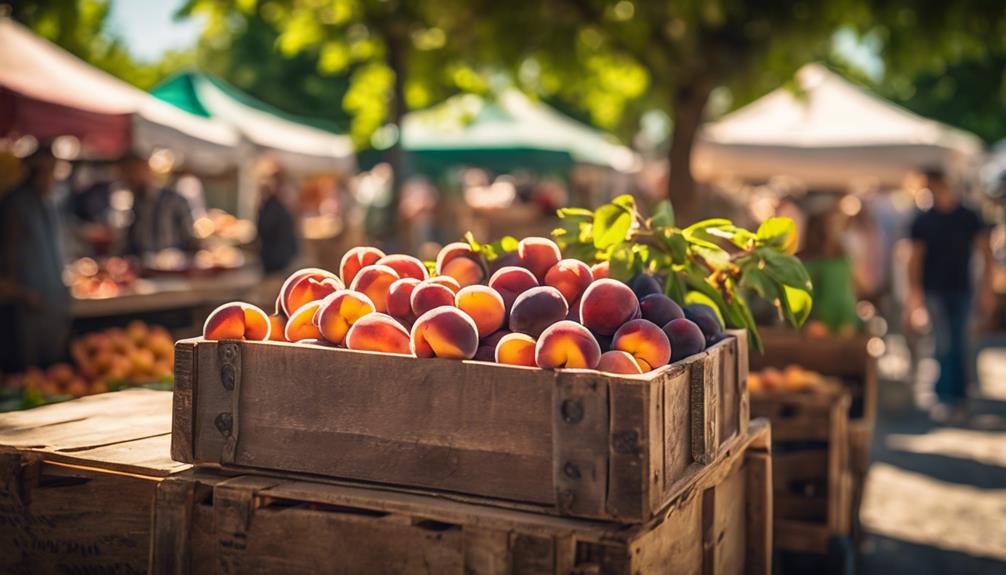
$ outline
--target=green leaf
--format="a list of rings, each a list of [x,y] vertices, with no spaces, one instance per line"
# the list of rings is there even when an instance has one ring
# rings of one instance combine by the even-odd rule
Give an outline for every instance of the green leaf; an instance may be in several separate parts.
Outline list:
[[[663,200],[658,203],[651,218],[651,227],[673,227],[675,222],[675,214],[671,203],[667,200]]]
[[[713,227],[733,226],[732,222],[724,218],[712,218],[714,219],[709,219],[698,222],[689,226],[682,231],[686,232],[694,232],[708,228]]]
[[[809,276],[801,261],[794,256],[785,254],[768,249],[760,249],[756,252],[763,258],[765,272],[778,281],[786,285],[808,291],[812,291],[812,284]]]
[[[557,214],[560,219],[588,221],[592,220],[594,216],[592,211],[582,208],[561,208],[557,210]]]
[[[613,279],[617,279],[621,281],[628,281],[636,272],[636,254],[633,243],[624,242],[613,247],[610,252],[609,263],[609,274]]]
[[[671,272],[667,274],[664,286],[664,293],[669,297],[676,302],[684,302],[687,296],[687,286],[680,272]]]
[[[628,194],[624,194],[617,197],[612,200],[611,204],[621,207],[631,213],[636,210],[636,205],[635,198]]]
[[[812,310],[812,298],[809,292],[800,289],[783,285],[784,295],[780,300],[792,313],[793,317],[791,321],[794,327],[801,327],[809,317]]]
[[[503,253],[513,252],[517,250],[519,245],[519,240],[512,236],[505,236],[499,240],[499,244],[501,249]]]
[[[631,227],[633,218],[632,213],[624,207],[612,203],[602,206],[595,211],[593,225],[593,242],[595,247],[599,249],[605,249],[625,240]]]
[[[760,225],[757,231],[757,238],[767,245],[774,247],[779,250],[783,250],[791,254],[795,252],[796,237],[797,231],[796,224],[791,218],[785,217],[774,217],[768,219]]]

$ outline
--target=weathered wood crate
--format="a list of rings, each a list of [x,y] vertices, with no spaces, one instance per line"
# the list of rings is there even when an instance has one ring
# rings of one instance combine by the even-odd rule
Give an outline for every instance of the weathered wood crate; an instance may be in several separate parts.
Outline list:
[[[827,553],[831,539],[849,537],[851,527],[851,481],[849,461],[848,409],[850,398],[846,390],[817,390],[812,392],[758,392],[751,395],[751,412],[753,417],[763,417],[771,421],[773,446],[774,522],[775,546],[782,550],[817,553]]]
[[[150,520],[156,486],[162,478],[190,467],[169,459],[171,393],[147,390],[131,390],[98,395],[21,412],[0,414],[0,573],[145,573],[149,562]]]
[[[543,370],[472,361],[422,359],[309,345],[253,342],[185,340],[176,345],[175,388],[172,455],[178,461],[239,469],[309,474],[508,501],[518,508],[562,515],[629,522],[645,521],[661,510],[687,478],[714,459],[723,446],[745,434],[748,420],[746,333],[736,332],[707,351],[643,376],[613,376],[590,370]]]
[[[633,526],[551,516],[391,490],[362,488],[357,484],[322,483],[255,475],[227,476],[211,469],[195,469],[162,482],[158,489],[150,572],[156,574],[216,573],[380,573],[449,575],[678,573],[685,574],[767,574],[771,572],[772,467],[768,424],[764,420],[752,422],[750,432],[721,453],[719,460],[703,468],[660,514],[644,524]]]

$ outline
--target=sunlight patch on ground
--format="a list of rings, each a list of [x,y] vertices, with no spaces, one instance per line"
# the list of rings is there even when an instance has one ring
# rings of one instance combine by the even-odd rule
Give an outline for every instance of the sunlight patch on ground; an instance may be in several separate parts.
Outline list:
[[[978,356],[978,372],[981,385],[981,396],[992,399],[1006,400],[1006,348],[988,348],[981,351]]]
[[[1006,467],[1006,433],[993,433],[955,428],[939,428],[922,435],[907,435],[893,434],[886,437],[885,442],[888,449],[923,454],[930,454],[971,460],[988,465]]]
[[[1006,560],[1006,489],[982,489],[939,481],[886,464],[877,462],[872,465],[868,473],[861,513],[862,524],[870,532],[914,543],[981,556]]]

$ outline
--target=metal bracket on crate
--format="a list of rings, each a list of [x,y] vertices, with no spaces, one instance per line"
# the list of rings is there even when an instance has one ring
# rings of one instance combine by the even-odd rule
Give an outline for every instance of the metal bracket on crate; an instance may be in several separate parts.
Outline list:
[[[221,342],[218,347],[218,355],[220,366],[220,379],[222,387],[231,394],[230,411],[218,414],[214,421],[216,428],[224,436],[225,440],[221,455],[221,463],[234,463],[239,431],[239,421],[238,406],[240,397],[241,371],[242,365],[240,344],[233,342]]]

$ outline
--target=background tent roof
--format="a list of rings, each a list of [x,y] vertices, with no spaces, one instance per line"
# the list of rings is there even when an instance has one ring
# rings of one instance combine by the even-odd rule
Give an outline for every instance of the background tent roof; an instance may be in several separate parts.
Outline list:
[[[40,139],[49,139],[62,135],[73,135],[80,138],[84,152],[99,156],[114,156],[123,153],[131,143],[139,150],[148,152],[155,146],[182,148],[200,152],[189,154],[185,163],[189,166],[203,162],[207,168],[218,169],[224,159],[232,161],[232,148],[238,144],[237,134],[225,124],[192,115],[165,105],[144,92],[86,63],[8,18],[0,17],[0,83],[4,105],[0,110],[0,130],[34,135]]]
[[[777,175],[794,176],[809,186],[846,187],[856,178],[866,178],[882,185],[898,185],[908,171],[926,165],[942,165],[951,170],[981,151],[981,141],[974,135],[919,116],[884,100],[851,83],[818,64],[809,64],[797,71],[800,93],[781,88],[705,127],[696,145],[694,159],[696,175],[702,180],[730,176],[753,180],[764,180]]]
[[[194,115],[220,120],[236,128],[254,145],[270,150],[287,169],[298,172],[339,170],[350,171],[356,167],[352,142],[349,137],[309,125],[309,121],[286,114],[246,94],[216,78],[198,73],[183,73],[168,80],[151,91],[154,96]]]
[[[508,89],[491,101],[472,94],[457,96],[429,109],[408,114],[403,122],[402,145],[416,171],[436,174],[456,165],[473,165],[500,171],[527,168],[543,171],[563,171],[575,164],[592,164],[629,172],[638,166],[638,156],[628,148],[618,144],[608,135],[572,120],[544,104],[532,101],[518,90]]]

